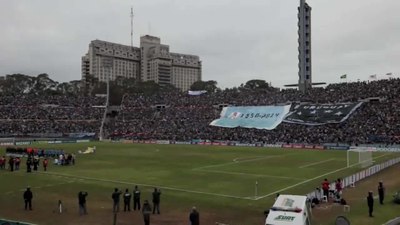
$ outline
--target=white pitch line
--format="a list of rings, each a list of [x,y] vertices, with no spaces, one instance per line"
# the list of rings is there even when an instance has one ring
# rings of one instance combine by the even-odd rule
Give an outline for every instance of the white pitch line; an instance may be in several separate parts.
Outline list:
[[[261,177],[266,177],[282,179],[300,180],[306,180],[304,179],[291,177],[281,176],[268,175],[262,174],[253,174],[249,173],[233,172],[224,171],[214,170],[199,170],[197,171],[206,172],[219,173],[223,174],[240,175],[250,176]]]
[[[236,158],[231,161],[236,162],[242,162],[239,160],[244,159],[246,160],[247,159],[252,159],[265,158],[261,156],[256,156],[258,157],[242,157]]]
[[[38,172],[39,174],[57,176],[80,179],[84,180],[88,180],[104,182],[115,183],[121,184],[136,185],[148,187],[157,187],[161,189],[176,191],[182,192],[199,194],[223,197],[246,200],[255,200],[253,196],[253,198],[247,197],[243,197],[230,195],[213,193],[199,191],[182,189],[180,188],[171,187],[155,185],[151,184],[146,184],[129,182],[113,180],[96,178],[80,176],[76,176],[72,175],[49,172],[43,173],[45,172]]]
[[[57,183],[53,184],[49,184],[42,186],[38,186],[30,187],[30,189],[39,189],[51,187],[61,185],[72,183],[74,182],[72,181],[67,181],[69,182]],[[3,194],[7,195],[12,194],[16,192],[18,192],[16,191],[10,191]],[[25,189],[19,189],[18,191],[20,192],[27,190]]]
[[[230,165],[242,163],[256,161],[266,159],[279,157],[283,157],[287,155],[274,155],[272,156],[268,156],[259,158],[255,158],[241,161],[237,161],[226,163],[210,165],[196,168],[192,169],[193,170],[201,170],[207,168],[221,167],[222,166]]]
[[[288,190],[292,188],[309,182],[313,180],[321,178],[334,173],[347,169],[355,166],[360,164],[355,164],[348,167],[344,167],[327,173],[320,175],[315,177],[298,183],[287,187],[270,193],[266,195],[255,198],[255,200],[259,200],[270,196],[275,194],[278,193]],[[376,159],[377,159],[385,156],[389,154],[389,153],[373,158]]]
[[[299,167],[301,170],[301,168],[305,168],[311,166],[321,164],[329,161],[336,160],[333,158],[331,159],[330,159],[322,161],[312,163],[304,165]]]

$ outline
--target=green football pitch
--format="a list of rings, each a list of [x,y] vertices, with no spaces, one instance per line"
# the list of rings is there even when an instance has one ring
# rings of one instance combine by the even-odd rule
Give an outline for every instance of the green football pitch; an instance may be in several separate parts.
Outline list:
[[[0,171],[1,184],[0,189],[0,217],[12,219],[29,219],[31,223],[44,224],[51,224],[45,215],[27,215],[20,212],[23,207],[21,193],[28,184],[38,196],[34,200],[39,212],[54,212],[57,200],[61,200],[69,207],[71,216],[58,224],[72,224],[76,215],[76,195],[81,189],[89,192],[88,203],[90,211],[101,214],[111,210],[111,194],[115,186],[123,190],[128,187],[130,191],[137,184],[142,191],[142,199],[151,199],[151,193],[154,187],[160,188],[162,193],[162,211],[184,212],[182,221],[186,221],[186,213],[191,206],[195,205],[212,218],[219,221],[234,224],[262,224],[264,210],[271,206],[277,193],[306,194],[319,186],[324,178],[332,180],[349,175],[362,169],[357,165],[347,168],[346,151],[299,150],[288,149],[243,147],[181,145],[148,145],[92,142],[92,143],[48,145],[36,146],[48,149],[62,149],[68,153],[77,154],[76,166],[61,166],[51,165],[46,173],[40,168],[38,173],[26,174],[23,160],[21,170],[16,172]],[[395,153],[373,153],[374,163],[382,162],[394,157]],[[90,146],[96,146],[95,154],[78,154],[78,150],[84,150]],[[5,149],[0,149],[0,155],[5,154]],[[4,213],[4,205],[9,206]],[[97,220],[98,224],[104,224]]]

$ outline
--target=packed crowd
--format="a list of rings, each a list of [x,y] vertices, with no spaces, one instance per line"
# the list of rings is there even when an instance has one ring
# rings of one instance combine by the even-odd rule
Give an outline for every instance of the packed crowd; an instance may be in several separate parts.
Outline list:
[[[325,88],[314,88],[309,93],[305,94],[293,89],[280,90],[271,88],[266,90],[248,90],[243,88],[226,90],[199,96],[190,96],[184,93],[176,92],[171,92],[153,96],[130,95],[123,98],[122,110],[115,123],[107,127],[114,138],[123,136],[127,138],[148,140],[153,139],[188,141],[195,139],[210,140],[228,140],[249,143],[261,142],[268,143],[347,143],[351,144],[372,143],[400,144],[400,101],[397,96],[400,91],[400,79],[392,79],[369,82],[343,83],[329,85]],[[355,102],[369,98],[379,98],[379,101],[370,101],[364,104],[351,115],[349,119],[342,123],[317,126],[310,126],[282,123],[275,129],[271,131],[252,129],[236,128],[232,129],[209,126],[210,122],[218,117],[222,106],[231,105],[267,105],[294,102],[328,103]]]
[[[324,88],[315,88],[304,94],[294,89],[285,89],[281,90],[274,88],[255,90],[248,89],[244,87],[222,90],[197,96],[191,96],[186,93],[175,91],[164,92],[149,96],[139,94],[131,95],[125,95],[122,101],[121,110],[115,120],[111,119],[109,123],[105,124],[106,134],[116,138],[121,137],[145,140],[156,139],[182,141],[190,141],[194,139],[232,141],[238,141],[246,143],[262,142],[267,143],[310,143],[314,144],[325,143],[400,143],[400,100],[397,96],[400,91],[400,79],[392,79],[369,82],[363,82],[332,84]],[[105,97],[51,96],[17,95],[19,96],[0,96],[0,136],[23,136],[36,134],[98,133],[104,112],[104,107],[95,107],[105,105]],[[245,106],[269,105],[302,102],[324,103],[355,102],[370,98],[380,98],[376,101],[368,101],[359,108],[343,123],[318,126],[310,126],[282,123],[275,129],[271,131],[239,128],[231,129],[209,126],[210,122],[219,117],[222,107],[229,105]]]
[[[105,97],[86,97],[53,95],[48,96],[17,95],[19,96],[0,96],[0,136],[21,136],[43,134],[58,134],[90,132],[94,133],[98,132],[105,109]]]

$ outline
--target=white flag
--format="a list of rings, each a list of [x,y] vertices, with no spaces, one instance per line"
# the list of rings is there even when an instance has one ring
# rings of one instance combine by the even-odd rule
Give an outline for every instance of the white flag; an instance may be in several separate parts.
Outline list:
[[[206,93],[208,92],[204,90],[198,91],[190,91],[189,89],[188,93],[189,95],[193,95],[196,96],[201,95]]]

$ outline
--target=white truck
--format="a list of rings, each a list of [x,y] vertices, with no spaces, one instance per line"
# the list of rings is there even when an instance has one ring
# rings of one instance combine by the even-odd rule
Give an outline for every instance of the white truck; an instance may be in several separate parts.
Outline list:
[[[272,208],[270,208],[269,213],[266,219],[265,225],[311,225],[311,206],[309,201],[308,201],[306,196],[292,195],[279,195],[274,204]]]

